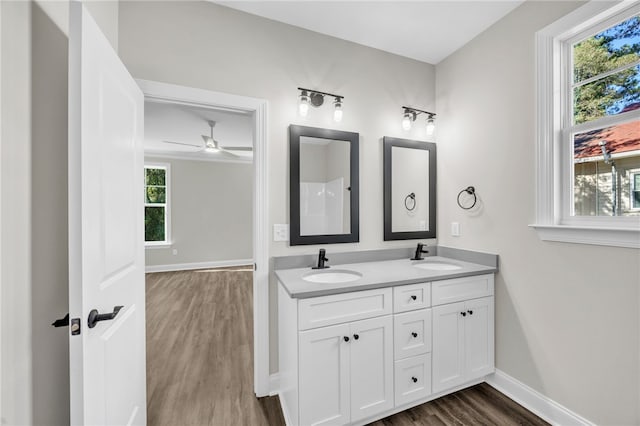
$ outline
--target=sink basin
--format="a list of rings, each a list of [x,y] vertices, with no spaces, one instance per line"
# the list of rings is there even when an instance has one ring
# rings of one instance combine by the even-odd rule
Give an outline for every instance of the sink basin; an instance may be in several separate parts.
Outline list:
[[[362,276],[362,274],[353,271],[343,270],[326,270],[324,271],[312,272],[307,274],[302,277],[305,281],[316,283],[345,283],[354,281],[359,280]]]
[[[427,270],[442,271],[449,271],[462,269],[462,267],[456,264],[452,263],[437,261],[430,262],[429,260],[424,262],[417,262],[413,263],[414,267]]]

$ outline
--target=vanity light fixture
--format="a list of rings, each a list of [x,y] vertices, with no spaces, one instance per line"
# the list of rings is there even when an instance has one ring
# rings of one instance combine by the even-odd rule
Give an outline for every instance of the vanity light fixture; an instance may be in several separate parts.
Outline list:
[[[320,91],[303,88],[297,88],[300,92],[299,99],[299,112],[300,116],[305,117],[308,115],[309,105],[315,107],[319,107],[323,105],[325,96],[334,97],[334,121],[339,122],[343,119],[343,96]]]
[[[410,130],[414,121],[416,121],[418,115],[423,114],[427,115],[426,129],[427,135],[431,136],[434,132],[435,128],[435,118],[436,114],[434,113],[406,106],[402,106],[403,112],[402,126],[404,130]]]

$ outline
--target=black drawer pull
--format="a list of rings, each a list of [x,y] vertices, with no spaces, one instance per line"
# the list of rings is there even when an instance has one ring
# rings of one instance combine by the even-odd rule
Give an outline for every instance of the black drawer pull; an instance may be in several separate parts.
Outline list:
[[[412,377],[411,380],[415,383],[417,383],[418,379],[416,377]]]
[[[415,338],[417,338],[418,334],[416,332],[412,332],[411,335]]]

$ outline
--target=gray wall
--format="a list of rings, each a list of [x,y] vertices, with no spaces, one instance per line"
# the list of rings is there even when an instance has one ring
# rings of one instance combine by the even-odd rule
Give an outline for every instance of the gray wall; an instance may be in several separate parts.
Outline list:
[[[2,21],[2,84],[1,88],[2,116],[1,178],[2,186],[1,260],[2,268],[1,294],[2,384],[2,424],[33,424],[64,425],[69,423],[69,403],[68,330],[51,328],[50,323],[68,312],[67,201],[67,154],[68,2],[5,2],[0,4]],[[87,7],[115,47],[117,43],[117,26],[118,4],[114,2],[93,2]]]
[[[146,266],[253,259],[253,253],[253,206],[253,168],[252,164],[205,161],[193,161],[161,158],[146,157],[145,162],[166,163],[170,164],[171,230],[172,244],[170,248],[146,248]],[[178,250],[177,256],[172,254],[173,248]]]
[[[289,223],[288,178],[288,125],[296,124],[360,132],[360,243],[328,246],[328,252],[411,246],[414,242],[383,242],[383,186],[382,136],[426,139],[425,126],[415,126],[409,133],[401,130],[402,105],[412,105],[427,110],[433,110],[435,103],[434,66],[237,11],[207,2],[127,2],[120,3],[120,56],[134,77],[266,99],[269,103],[269,219],[271,223]],[[299,117],[297,111],[298,86],[344,95],[344,116],[341,123],[334,123],[331,102],[319,109],[311,108],[306,119]],[[271,280],[270,324],[271,372],[277,371],[277,299],[276,282]],[[289,247],[285,242],[271,242],[270,256],[310,253],[317,253],[318,246]]]
[[[493,252],[500,254],[500,271],[496,280],[496,367],[597,424],[640,424],[639,370],[640,300],[640,254],[639,250],[540,241],[530,224],[534,222],[534,197],[535,117],[534,33],[578,6],[576,2],[527,2],[437,66],[439,242],[445,246]],[[468,214],[456,206],[455,195],[469,185],[474,185],[484,207],[480,213]],[[447,231],[451,221],[460,222],[461,234],[459,238],[450,237]]]

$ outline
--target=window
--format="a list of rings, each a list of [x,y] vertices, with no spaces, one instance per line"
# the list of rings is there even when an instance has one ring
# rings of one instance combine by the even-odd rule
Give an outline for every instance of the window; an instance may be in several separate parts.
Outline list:
[[[629,187],[630,193],[630,208],[640,210],[640,169],[630,171],[630,189]]]
[[[534,226],[542,239],[640,248],[640,210],[635,210],[631,189],[633,177],[629,170],[640,168],[640,4],[636,4],[592,1],[536,34],[537,60],[537,153],[537,222]]]
[[[144,187],[145,229],[145,245],[152,246],[166,245],[170,244],[169,219],[169,164],[149,164],[144,166],[144,176],[145,180]]]

